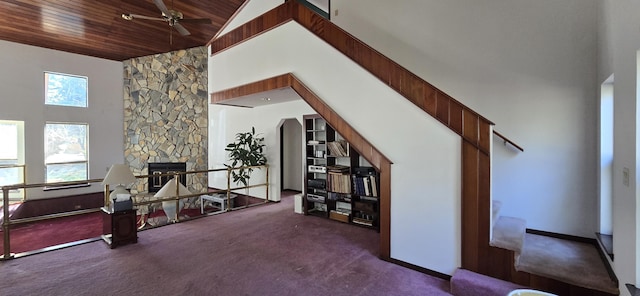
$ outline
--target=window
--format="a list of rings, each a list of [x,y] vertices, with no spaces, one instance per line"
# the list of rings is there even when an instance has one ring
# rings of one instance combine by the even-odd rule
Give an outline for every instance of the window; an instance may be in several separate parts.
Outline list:
[[[4,145],[0,145],[0,163],[3,164],[6,162],[14,164],[18,162],[18,128],[17,124],[9,122],[4,121],[0,121],[0,136],[2,134],[5,141]]]
[[[88,95],[88,81],[87,77],[76,76],[49,72],[45,72],[45,104],[50,105],[78,107],[87,107]]]
[[[24,139],[23,134],[24,126],[24,122],[20,121],[12,121],[0,120],[0,135],[3,135],[3,142],[0,146],[0,186],[23,183],[24,177]],[[10,192],[9,199],[22,199],[22,190],[14,190]]]
[[[88,147],[88,124],[64,123],[47,123],[45,127],[45,160],[46,172],[45,179],[47,183],[76,181],[88,179],[88,157],[87,153]]]

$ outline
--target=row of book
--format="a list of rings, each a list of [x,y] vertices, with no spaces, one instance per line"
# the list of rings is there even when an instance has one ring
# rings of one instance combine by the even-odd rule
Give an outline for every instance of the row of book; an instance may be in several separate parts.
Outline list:
[[[327,143],[327,147],[329,151],[329,155],[332,156],[348,156],[347,146],[347,142],[344,140],[336,140],[338,141],[329,142]]]
[[[342,173],[337,172],[329,171],[327,178],[327,189],[330,191],[340,193],[351,193],[350,175]]]
[[[352,183],[354,190],[354,194],[362,196],[378,196],[378,189],[376,177],[372,175],[370,176],[360,176],[354,175],[352,179]]]

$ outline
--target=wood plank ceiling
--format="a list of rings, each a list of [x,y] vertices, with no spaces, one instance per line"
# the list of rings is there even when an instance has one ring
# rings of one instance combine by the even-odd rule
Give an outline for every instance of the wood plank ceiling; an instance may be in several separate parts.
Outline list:
[[[131,21],[124,20],[120,15],[128,13],[161,18],[162,14],[152,0],[1,0],[0,5],[0,39],[20,43],[113,60],[121,61],[136,57],[205,45],[217,32],[242,4],[245,0],[164,0],[166,7],[183,13],[184,18],[211,18],[211,24],[181,23],[191,34],[183,37],[174,29],[172,35],[172,45],[170,41],[170,32],[171,28],[167,22],[156,20],[135,19]]]

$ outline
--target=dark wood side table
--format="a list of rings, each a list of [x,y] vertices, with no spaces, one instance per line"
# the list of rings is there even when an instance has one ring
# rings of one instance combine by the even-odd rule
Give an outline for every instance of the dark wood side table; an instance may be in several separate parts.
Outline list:
[[[136,211],[135,209],[119,211],[112,211],[109,209],[104,207],[102,208],[103,216],[103,233],[102,238],[112,249],[120,245],[128,243],[137,243]]]

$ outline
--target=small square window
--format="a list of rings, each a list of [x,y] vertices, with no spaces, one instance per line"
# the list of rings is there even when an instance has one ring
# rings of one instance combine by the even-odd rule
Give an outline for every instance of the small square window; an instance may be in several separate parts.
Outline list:
[[[86,108],[88,104],[88,78],[86,77],[55,73],[49,72],[45,72],[45,104],[50,105],[78,107],[82,107]]]

